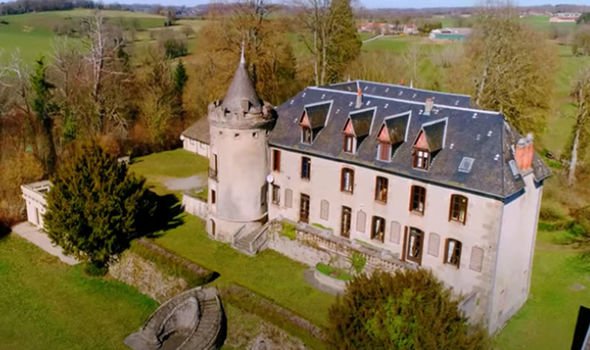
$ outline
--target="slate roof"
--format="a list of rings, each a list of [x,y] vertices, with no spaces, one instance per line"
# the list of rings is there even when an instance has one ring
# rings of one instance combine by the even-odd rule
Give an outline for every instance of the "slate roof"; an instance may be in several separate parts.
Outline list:
[[[524,190],[524,181],[520,175],[514,177],[507,162],[514,159],[511,147],[520,136],[506,122],[500,113],[469,108],[469,100],[467,96],[431,92],[403,87],[359,81],[323,87],[308,87],[277,108],[278,120],[270,136],[269,142],[271,146],[367,167],[381,171],[462,190],[504,200]],[[357,82],[363,92],[363,104],[360,109],[376,108],[373,123],[372,133],[358,144],[356,154],[344,153],[342,145],[342,132],[351,112],[357,111],[355,107]],[[386,118],[411,111],[407,140],[397,147],[390,162],[376,161],[377,135]],[[317,103],[322,101],[333,101],[327,124],[311,145],[300,143],[300,130],[298,122],[305,105]],[[428,171],[412,168],[412,153],[413,142],[424,125],[434,121],[446,119],[444,142],[440,132],[441,125],[435,124],[430,128],[425,129],[434,143],[442,148],[433,159]],[[550,175],[550,171],[535,154],[533,165],[535,180],[540,182]],[[474,159],[471,171],[467,173],[457,171],[464,156]],[[429,97],[434,98],[434,107],[430,116],[423,115],[425,99]],[[394,96],[396,91],[402,91],[401,96]]]
[[[203,117],[199,119],[188,128],[182,132],[182,135],[188,138],[202,142],[208,144],[210,143],[209,122],[207,117]]]
[[[240,111],[242,108],[242,101],[247,100],[250,104],[251,107],[259,108],[262,106],[262,102],[257,94],[253,83],[249,76],[243,55],[235,73],[232,81],[224,98],[222,103],[223,107],[231,111]]]

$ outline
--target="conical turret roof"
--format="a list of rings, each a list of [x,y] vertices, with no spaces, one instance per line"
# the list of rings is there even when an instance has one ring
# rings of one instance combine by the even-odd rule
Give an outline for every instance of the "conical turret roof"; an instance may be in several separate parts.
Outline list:
[[[223,107],[231,111],[239,111],[243,110],[243,106],[242,101],[247,100],[249,103],[249,107],[259,108],[263,106],[261,100],[257,94],[253,83],[249,76],[247,69],[243,50],[242,52],[241,59],[230,86],[222,103]]]

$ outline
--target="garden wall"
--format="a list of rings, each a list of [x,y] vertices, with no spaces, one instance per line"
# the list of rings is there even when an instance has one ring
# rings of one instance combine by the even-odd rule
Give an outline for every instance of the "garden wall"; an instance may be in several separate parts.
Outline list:
[[[207,202],[197,198],[185,193],[183,195],[182,202],[185,212],[190,213],[188,214],[194,215],[206,221],[208,214],[208,204]]]

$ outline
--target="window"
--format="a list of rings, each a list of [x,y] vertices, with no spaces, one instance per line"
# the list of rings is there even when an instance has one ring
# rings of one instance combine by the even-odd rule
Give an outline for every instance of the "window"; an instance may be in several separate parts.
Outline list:
[[[351,169],[347,168],[343,168],[341,172],[341,191],[344,192],[353,193],[354,183],[354,171]]]
[[[309,223],[310,202],[310,198],[309,195],[303,194],[301,194],[300,199],[300,210],[299,221],[305,223]]]
[[[377,158],[378,160],[387,162],[391,161],[392,150],[392,146],[391,143],[387,142],[380,142],[379,141]]]
[[[307,157],[302,157],[301,160],[301,178],[304,179],[308,180],[310,179],[311,171],[311,159]]]
[[[260,201],[261,207],[267,206],[266,205],[267,203],[268,187],[266,183],[261,187],[260,195],[261,193],[261,197]]]
[[[272,203],[278,205],[280,204],[280,186],[274,185],[273,183],[272,188]]]
[[[212,154],[212,157],[210,161],[209,172],[209,177],[212,179],[217,180],[218,172],[218,159],[216,154]]]
[[[447,239],[445,246],[445,253],[444,260],[445,264],[455,265],[458,269],[460,265],[461,250],[462,245],[460,241],[453,239]]]
[[[344,146],[343,148],[344,152],[351,153],[355,153],[355,137],[352,135],[345,134],[344,139]]]
[[[388,186],[388,179],[383,177],[378,176],[376,177],[375,194],[375,200],[385,203],[387,202]]]
[[[341,236],[348,238],[350,237],[350,233],[351,223],[352,213],[351,208],[344,206],[342,207],[341,222]]]
[[[377,240],[381,242],[384,242],[385,229],[385,219],[381,218],[382,217],[373,216],[372,220],[371,233],[371,239]]]
[[[407,245],[406,256],[406,260],[417,263],[417,264],[421,264],[421,260],[423,248],[424,233],[420,230],[414,227],[410,228],[407,242],[406,247]]]
[[[425,188],[418,186],[412,186],[411,191],[410,207],[410,211],[422,214],[424,214],[425,204],[425,200],[426,192]]]
[[[216,204],[216,192],[215,190],[211,190],[211,202],[212,204]]]
[[[467,212],[467,207],[468,201],[466,197],[461,195],[452,195],[451,197],[450,208],[449,221],[456,221],[465,224],[466,220]]]
[[[429,168],[430,158],[430,153],[428,150],[420,149],[414,149],[414,153],[413,166],[415,168],[427,170]]]
[[[277,150],[273,150],[272,153],[272,167],[273,171],[280,172],[281,168],[281,151]]]
[[[302,125],[301,133],[302,131],[301,142],[307,144],[311,144],[312,142],[312,132],[311,128],[303,126]]]

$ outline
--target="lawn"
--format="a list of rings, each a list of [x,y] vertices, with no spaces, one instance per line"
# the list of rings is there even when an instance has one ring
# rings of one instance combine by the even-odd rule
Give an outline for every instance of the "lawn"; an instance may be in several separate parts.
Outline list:
[[[590,262],[583,263],[578,252],[569,246],[559,245],[553,242],[564,233],[540,231],[537,238],[531,289],[529,299],[525,305],[509,322],[497,337],[497,349],[531,349],[548,350],[569,348],[573,335],[578,309],[581,304],[590,307]]]
[[[124,349],[123,338],[141,326],[149,314],[155,310],[157,303],[127,285],[108,279],[89,277],[84,274],[80,266],[70,267],[18,237],[8,236],[0,240],[0,322],[0,349]]]
[[[160,245],[208,269],[218,272],[221,276],[213,283],[222,286],[233,282],[248,288],[270,299],[319,325],[327,325],[328,308],[336,300],[333,296],[316,290],[304,280],[303,273],[308,267],[287,258],[273,251],[267,250],[254,257],[250,257],[237,251],[226,244],[212,240],[207,236],[203,221],[187,214],[184,218],[184,224],[167,232],[155,241]]]

